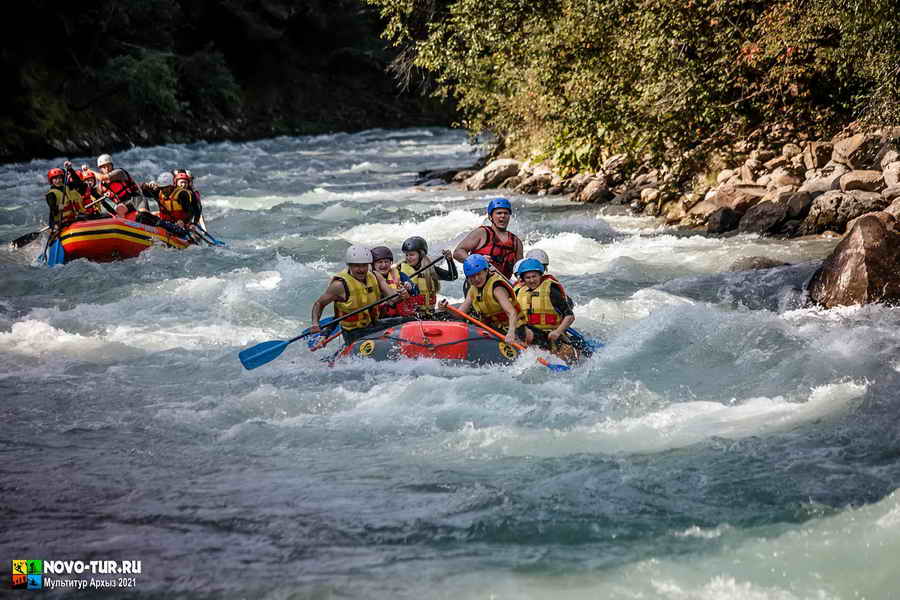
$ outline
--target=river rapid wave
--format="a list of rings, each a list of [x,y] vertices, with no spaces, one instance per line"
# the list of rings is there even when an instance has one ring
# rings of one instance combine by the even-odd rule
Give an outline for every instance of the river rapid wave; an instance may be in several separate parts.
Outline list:
[[[478,153],[460,132],[425,128],[225,143],[134,148],[113,158],[141,181],[182,165],[194,171],[210,231],[228,247],[150,248],[136,259],[103,265],[79,261],[51,269],[37,265],[42,239],[18,251],[0,250],[0,372],[2,559],[142,560],[133,593],[158,598],[635,598],[760,600],[892,598],[900,587],[900,397],[900,309],[878,306],[825,310],[805,306],[802,287],[836,242],[827,240],[779,241],[744,235],[718,239],[673,232],[648,219],[550,197],[512,196],[515,213],[511,226],[529,248],[542,248],[576,304],[577,328],[607,345],[585,364],[565,373],[549,372],[530,351],[511,367],[467,367],[426,360],[377,363],[355,358],[328,368],[301,343],[291,345],[280,358],[251,372],[242,369],[236,353],[259,341],[290,338],[309,325],[309,310],[352,243],[398,247],[412,234],[427,238],[434,257],[480,224],[489,193],[413,186],[418,169],[471,164]],[[44,225],[45,172],[61,160],[1,165],[0,240],[10,240]],[[737,259],[763,255],[791,265],[762,271],[727,272]],[[461,281],[443,284],[442,296],[461,300]]]

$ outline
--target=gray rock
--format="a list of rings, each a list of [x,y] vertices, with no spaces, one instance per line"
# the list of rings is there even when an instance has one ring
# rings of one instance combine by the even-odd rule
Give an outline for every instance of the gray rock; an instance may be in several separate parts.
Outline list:
[[[890,149],[885,152],[880,161],[880,165],[883,170],[886,167],[891,163],[900,161],[900,153],[896,150]]]
[[[522,183],[524,177],[520,175],[514,175],[504,180],[498,187],[500,188],[512,190]]]
[[[875,170],[853,170],[841,176],[840,181],[840,187],[842,191],[861,190],[875,192],[880,192],[885,186],[885,180],[881,171]]]
[[[900,185],[900,162],[893,162],[886,165],[883,170],[883,176],[886,187],[892,187]]]
[[[881,137],[873,134],[859,133],[835,142],[832,157],[832,161],[843,164],[854,170],[863,170],[878,166],[878,159],[882,144]]]
[[[866,213],[879,211],[887,206],[887,201],[878,193],[854,190],[849,192],[835,191],[830,191],[820,195],[814,199],[801,228],[801,234],[818,234],[829,231],[843,232],[850,221]]]
[[[802,157],[806,168],[812,170],[821,168],[827,164],[831,158],[833,150],[833,144],[826,142],[809,142],[804,145]]]
[[[840,189],[840,177],[849,171],[844,165],[837,165],[830,169],[822,169],[818,177],[808,179],[800,186],[799,191],[811,193],[813,196],[830,191]]]
[[[789,143],[784,146],[782,150],[782,154],[785,158],[790,159],[794,157],[802,154],[802,150],[797,144]]]
[[[511,159],[499,159],[493,161],[476,173],[464,181],[464,188],[468,190],[481,190],[496,187],[501,183],[513,176],[517,175],[521,167],[518,161]]]
[[[597,204],[607,202],[613,198],[613,195],[605,181],[601,179],[592,179],[587,183],[575,197],[575,201],[586,203]]]
[[[766,269],[784,266],[789,266],[789,263],[763,256],[753,256],[749,257],[744,257],[737,260],[727,269],[731,272]]]
[[[791,194],[789,198],[784,201],[787,207],[787,216],[788,220],[801,220],[806,217],[813,202],[813,196],[807,192],[802,192],[798,191]]]
[[[746,233],[757,233],[763,235],[768,234],[775,231],[782,222],[786,220],[787,216],[787,205],[775,202],[765,201],[750,207],[740,220],[738,227],[739,231]]]
[[[735,211],[726,207],[719,207],[708,216],[706,229],[708,233],[724,233],[736,229],[741,219],[741,215]]]
[[[900,198],[900,185],[889,187],[881,192],[883,198],[888,202],[892,202],[898,198]]]
[[[515,193],[522,194],[534,194],[550,188],[553,180],[552,174],[548,172],[541,172],[530,176],[523,180],[515,189]]]

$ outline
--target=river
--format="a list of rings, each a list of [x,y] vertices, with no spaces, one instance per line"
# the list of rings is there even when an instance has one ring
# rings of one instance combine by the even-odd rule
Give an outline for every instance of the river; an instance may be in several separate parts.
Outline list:
[[[410,235],[424,236],[435,256],[482,222],[489,193],[413,186],[418,169],[471,164],[478,154],[459,131],[424,128],[133,149],[113,156],[140,181],[175,167],[191,168],[203,198],[208,229],[228,247],[154,248],[131,260],[104,265],[80,261],[49,269],[37,263],[41,240],[17,251],[0,250],[0,560],[141,560],[142,568],[130,593],[159,598],[730,599],[893,599],[900,591],[900,310],[879,306],[827,310],[805,307],[801,288],[836,242],[828,240],[780,241],[744,235],[718,239],[677,233],[650,219],[552,197],[514,196],[513,232],[550,255],[550,267],[577,302],[576,327],[607,345],[588,362],[566,373],[551,372],[528,354],[510,368],[457,366],[428,361],[371,362],[360,358],[329,368],[302,343],[292,344],[277,360],[250,372],[241,368],[237,352],[260,341],[290,338],[309,325],[309,310],[352,243],[398,247]],[[0,165],[0,240],[9,240],[43,226],[46,171],[60,160]],[[762,271],[727,272],[734,260],[763,255],[790,265]],[[460,301],[461,281],[444,284],[443,296]]]

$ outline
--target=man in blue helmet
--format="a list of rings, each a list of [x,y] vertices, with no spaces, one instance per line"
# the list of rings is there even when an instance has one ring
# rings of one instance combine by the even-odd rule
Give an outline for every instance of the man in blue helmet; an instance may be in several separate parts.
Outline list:
[[[517,236],[507,230],[511,216],[512,208],[510,201],[505,198],[494,198],[488,204],[487,213],[492,226],[480,226],[468,234],[458,245],[453,253],[453,257],[460,262],[465,262],[470,255],[476,254],[485,256],[496,270],[508,279],[512,277],[514,264],[523,257],[523,244]]]
[[[505,343],[530,343],[532,338],[531,332],[526,327],[526,316],[518,303],[512,286],[499,274],[490,272],[487,258],[479,254],[473,254],[464,261],[463,267],[469,286],[464,302],[459,306],[459,310],[466,313],[473,309],[478,313],[485,324],[505,334]],[[447,306],[446,298],[439,305],[442,310]]]

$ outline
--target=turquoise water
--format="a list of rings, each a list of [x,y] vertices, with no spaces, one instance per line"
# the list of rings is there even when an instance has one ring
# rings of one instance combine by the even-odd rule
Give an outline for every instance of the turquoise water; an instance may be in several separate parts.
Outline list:
[[[183,165],[194,171],[211,230],[228,248],[151,249],[134,260],[102,265],[78,261],[51,270],[36,264],[41,240],[19,251],[0,250],[0,514],[9,526],[0,531],[0,559],[142,560],[135,593],[162,598],[513,598],[816,599],[893,598],[900,587],[900,426],[900,310],[876,306],[825,311],[803,306],[802,286],[835,242],[819,240],[783,242],[744,236],[716,239],[679,234],[644,218],[547,197],[514,197],[513,231],[551,256],[551,267],[578,302],[576,327],[608,344],[594,359],[569,373],[551,373],[528,354],[510,368],[468,368],[430,361],[344,362],[329,370],[299,342],[263,368],[245,372],[236,358],[239,350],[265,340],[290,338],[309,325],[309,311],[351,242],[398,248],[406,236],[424,235],[435,254],[481,223],[488,193],[413,186],[419,169],[470,164],[477,155],[462,133],[439,129],[412,129],[259,141],[136,148],[113,157],[140,180]],[[0,241],[40,228],[46,218],[44,173],[63,159],[1,166]],[[726,272],[738,258],[761,255],[791,263],[788,267],[756,272]],[[460,300],[461,281],[444,285],[443,296]]]

